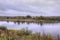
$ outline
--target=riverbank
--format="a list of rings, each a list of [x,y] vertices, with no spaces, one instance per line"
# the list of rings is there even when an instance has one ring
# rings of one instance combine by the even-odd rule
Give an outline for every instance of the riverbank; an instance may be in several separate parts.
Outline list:
[[[0,21],[5,21],[18,22],[33,22],[37,23],[35,22],[42,23],[55,23],[60,22],[60,17],[42,17],[44,16],[37,17],[26,16],[28,17],[21,16],[18,16],[16,17],[0,17]]]
[[[39,33],[31,33],[33,32],[27,29],[24,29],[24,28],[20,30],[9,30],[5,27],[4,26],[0,26],[0,40],[57,40],[59,39],[51,35],[46,34],[48,35],[44,34],[42,35]]]
[[[13,22],[28,22],[39,23],[59,23],[60,21],[56,20],[45,20],[39,19],[41,20],[29,19],[0,19],[0,21],[5,21],[10,22],[8,21]]]

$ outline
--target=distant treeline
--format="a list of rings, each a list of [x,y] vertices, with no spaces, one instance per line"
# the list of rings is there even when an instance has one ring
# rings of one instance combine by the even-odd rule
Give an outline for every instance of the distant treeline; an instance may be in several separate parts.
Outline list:
[[[49,16],[45,17],[47,16],[38,16],[34,17],[33,15],[33,17],[28,15],[26,16],[15,16],[11,17],[5,16],[0,16],[0,19],[30,19],[41,20],[56,20],[60,21],[60,16],[53,16],[47,17]]]

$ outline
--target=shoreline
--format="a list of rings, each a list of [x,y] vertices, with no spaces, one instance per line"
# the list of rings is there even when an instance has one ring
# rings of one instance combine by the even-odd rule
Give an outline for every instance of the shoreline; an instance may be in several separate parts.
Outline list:
[[[60,22],[60,17],[42,17],[44,16],[37,17],[25,16],[20,16],[12,17],[0,16],[0,21],[5,21],[18,22],[32,22],[45,23],[56,23]]]

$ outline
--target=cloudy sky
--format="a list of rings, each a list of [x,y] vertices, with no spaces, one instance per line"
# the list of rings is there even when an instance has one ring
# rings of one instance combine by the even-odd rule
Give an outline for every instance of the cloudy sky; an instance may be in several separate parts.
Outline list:
[[[24,16],[28,15],[35,16],[42,16],[40,15],[45,16],[60,16],[60,0],[0,0],[0,16]]]

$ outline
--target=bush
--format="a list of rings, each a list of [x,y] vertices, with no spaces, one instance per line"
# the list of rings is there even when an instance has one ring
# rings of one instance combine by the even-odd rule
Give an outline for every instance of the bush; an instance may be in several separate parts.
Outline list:
[[[22,36],[23,35],[27,35],[25,36],[32,34],[32,31],[31,31],[26,28],[25,30],[24,28],[20,30],[17,32],[17,35]]]
[[[3,26],[0,26],[0,30],[7,30],[7,28]]]

